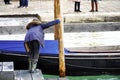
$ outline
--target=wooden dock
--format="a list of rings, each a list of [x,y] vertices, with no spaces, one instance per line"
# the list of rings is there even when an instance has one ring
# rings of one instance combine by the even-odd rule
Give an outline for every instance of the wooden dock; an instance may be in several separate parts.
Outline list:
[[[30,73],[29,70],[14,70],[14,66],[13,62],[0,62],[0,80],[64,80],[68,80],[68,78],[58,78],[60,77],[56,78],[48,78],[44,79],[43,74],[42,76],[42,71],[38,69],[37,70],[35,73]]]
[[[0,80],[14,80],[14,69],[13,62],[0,62]]]
[[[34,73],[30,73],[29,70],[14,70],[14,66],[13,62],[0,62],[0,80],[44,80],[41,70],[37,69],[38,70]]]
[[[41,70],[37,69],[37,72],[33,73],[30,73],[29,70],[15,70],[14,72],[15,76],[15,80],[44,80],[44,78],[42,74]]]

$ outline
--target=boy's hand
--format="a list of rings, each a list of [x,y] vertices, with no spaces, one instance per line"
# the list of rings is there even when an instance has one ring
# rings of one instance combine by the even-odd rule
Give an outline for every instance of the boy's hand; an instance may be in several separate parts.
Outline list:
[[[59,24],[60,23],[60,19],[56,19],[56,23]]]

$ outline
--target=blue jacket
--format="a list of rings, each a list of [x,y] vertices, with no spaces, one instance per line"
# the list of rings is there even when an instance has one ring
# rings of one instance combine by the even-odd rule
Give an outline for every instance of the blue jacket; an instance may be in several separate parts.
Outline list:
[[[50,28],[49,27],[54,25],[60,23],[60,21],[61,20],[57,19],[56,20],[48,22],[49,23],[43,24],[42,23],[39,25],[38,25],[34,26],[36,25],[31,25],[29,30],[28,28],[28,30],[25,37],[25,42],[28,42],[34,40],[38,40],[41,46],[43,47],[44,43],[44,29]]]

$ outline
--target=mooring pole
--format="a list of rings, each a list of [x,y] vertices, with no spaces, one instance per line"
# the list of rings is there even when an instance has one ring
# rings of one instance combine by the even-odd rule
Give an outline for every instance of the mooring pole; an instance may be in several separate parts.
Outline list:
[[[55,25],[54,32],[54,36],[55,40],[58,40],[59,44],[59,73],[60,71],[59,76],[61,77],[65,77],[66,75],[65,61],[64,52],[63,39],[63,21],[60,10],[60,0],[54,0],[54,15],[55,19],[58,18],[61,20],[61,23],[57,25]]]

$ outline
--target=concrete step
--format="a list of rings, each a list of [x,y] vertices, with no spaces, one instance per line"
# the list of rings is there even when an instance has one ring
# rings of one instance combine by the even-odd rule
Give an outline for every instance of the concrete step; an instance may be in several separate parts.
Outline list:
[[[44,78],[42,74],[41,70],[37,69],[37,72],[33,73],[30,73],[29,70],[15,70],[15,80],[44,80]]]
[[[29,70],[15,70],[14,72],[14,66],[13,62],[0,62],[0,80],[44,80],[44,78],[42,74],[41,70],[37,69],[38,70],[34,73],[30,73]]]
[[[106,31],[119,31],[120,29],[120,22],[98,22],[94,23],[65,23],[64,26],[64,32],[68,32],[66,33],[71,32],[91,32]],[[14,34],[25,34],[26,32],[25,26],[27,22],[31,19],[33,19],[33,17],[29,18],[27,17],[25,18],[12,18],[8,19],[10,18],[4,19],[6,18],[2,19],[4,18],[1,19],[0,17],[0,22],[1,20],[0,25],[1,25],[0,28],[0,34],[11,34],[9,35]],[[53,33],[54,31],[54,27],[51,27],[47,29],[46,28],[45,33]],[[9,25],[10,24],[12,25]]]

